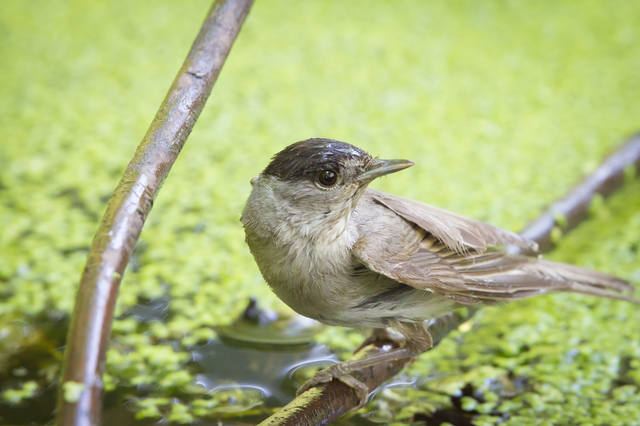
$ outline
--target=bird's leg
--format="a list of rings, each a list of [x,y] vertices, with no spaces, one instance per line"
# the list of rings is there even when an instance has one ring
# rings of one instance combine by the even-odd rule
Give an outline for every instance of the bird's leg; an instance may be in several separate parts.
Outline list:
[[[390,325],[405,337],[406,341],[406,347],[411,350],[417,355],[433,348],[434,344],[433,338],[425,322],[419,323],[414,323],[395,321]]]
[[[366,346],[373,345],[381,347],[387,344],[391,345],[395,347],[402,347],[405,343],[405,339],[403,335],[388,328],[375,328],[372,332],[354,352],[355,354],[361,350]]]
[[[385,352],[375,354],[362,359],[340,362],[318,372],[297,390],[298,395],[313,387],[323,383],[327,383],[335,379],[341,381],[354,390],[359,398],[359,405],[353,409],[358,409],[365,405],[369,394],[369,387],[351,374],[361,370],[382,364],[414,357],[429,349],[433,346],[433,340],[427,329],[420,324],[395,322],[391,325],[405,337],[405,347],[398,347]]]

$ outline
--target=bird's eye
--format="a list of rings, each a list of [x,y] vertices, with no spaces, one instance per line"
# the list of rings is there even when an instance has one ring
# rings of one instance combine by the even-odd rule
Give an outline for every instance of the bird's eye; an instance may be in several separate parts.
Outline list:
[[[331,170],[324,170],[319,173],[317,180],[320,185],[324,187],[332,187],[337,183],[338,179],[338,174]]]

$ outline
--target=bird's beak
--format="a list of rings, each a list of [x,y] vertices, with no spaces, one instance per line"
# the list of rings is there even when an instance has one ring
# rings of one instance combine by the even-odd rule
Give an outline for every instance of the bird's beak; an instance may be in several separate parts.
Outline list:
[[[412,166],[416,163],[408,160],[398,159],[385,160],[381,159],[374,159],[366,171],[358,176],[357,180],[364,183],[367,183],[378,177],[399,171]]]

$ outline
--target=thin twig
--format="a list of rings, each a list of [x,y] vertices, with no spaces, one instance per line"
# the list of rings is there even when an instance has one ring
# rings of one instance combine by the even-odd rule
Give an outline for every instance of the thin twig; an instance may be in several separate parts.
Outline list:
[[[63,375],[60,384],[57,425],[96,425],[100,422],[102,399],[102,376],[114,309],[120,281],[157,192],[188,137],[207,99],[231,48],[252,5],[253,0],[216,0],[212,6],[185,60],[146,134],[142,140],[109,202],[104,216],[95,236],[80,283],[66,346]],[[63,392],[70,382],[80,384],[81,391],[75,401],[68,401]]]
[[[590,174],[566,196],[554,203],[523,231],[522,235],[537,242],[543,252],[550,250],[553,246],[550,235],[556,225],[566,232],[585,219],[593,197],[597,194],[607,196],[622,185],[625,175],[630,166],[640,170],[640,134],[632,137],[607,158],[603,162],[594,172]],[[358,399],[354,390],[337,379],[309,389],[277,412],[262,422],[260,426],[293,425],[309,425],[326,424],[336,420],[358,404]],[[370,392],[402,370],[408,360],[400,360],[389,364],[366,369],[352,373],[360,380],[368,386]],[[474,314],[476,310],[472,310],[465,316],[452,314],[441,317],[430,322],[429,329],[434,339],[434,347],[451,331],[457,328]],[[372,344],[363,348],[355,354],[354,360],[385,351],[385,347]]]

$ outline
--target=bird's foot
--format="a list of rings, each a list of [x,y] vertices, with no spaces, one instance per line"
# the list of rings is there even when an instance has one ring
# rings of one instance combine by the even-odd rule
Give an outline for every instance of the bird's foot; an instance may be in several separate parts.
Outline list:
[[[346,362],[338,363],[316,373],[317,374],[301,386],[297,392],[298,395],[317,385],[328,383],[334,380],[339,380],[354,390],[359,400],[359,404],[353,409],[357,410],[366,404],[369,393],[368,385],[351,374],[358,372],[357,377],[367,377],[367,374],[373,374],[371,368],[377,366],[404,359],[412,359],[433,346],[433,339],[429,332],[421,324],[405,323],[392,324],[405,338],[401,347],[387,349],[371,354],[365,354],[364,358],[351,360]],[[379,329],[369,339],[375,341],[383,336],[388,343],[390,334]]]
[[[311,388],[321,384],[328,383],[335,379],[342,382],[354,390],[359,400],[359,402],[357,406],[353,408],[354,411],[360,409],[366,404],[369,394],[369,390],[366,384],[352,376],[349,372],[353,369],[349,368],[349,363],[338,363],[319,371],[310,379],[306,382],[297,390],[296,394],[299,395]]]

